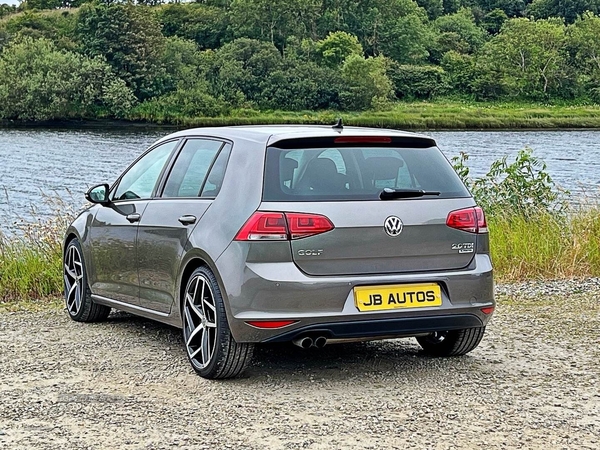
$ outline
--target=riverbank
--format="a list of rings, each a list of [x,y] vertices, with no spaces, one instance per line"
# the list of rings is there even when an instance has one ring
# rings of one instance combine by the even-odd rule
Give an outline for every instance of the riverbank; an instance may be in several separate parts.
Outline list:
[[[346,125],[418,130],[444,129],[529,129],[600,128],[600,105],[548,105],[517,103],[484,103],[470,102],[440,101],[438,102],[421,102],[395,103],[390,109],[379,111],[349,112],[329,111],[307,111],[297,112],[273,111],[235,110],[229,116],[213,117],[188,117],[177,115],[170,115],[147,109],[140,106],[131,111],[129,118],[133,120],[187,127],[235,125],[281,124],[294,123],[332,125],[337,117],[342,117]]]
[[[0,121],[0,127],[9,128],[96,128],[100,129],[113,128],[184,128],[210,126],[258,125],[263,124],[307,124],[332,125],[338,117],[342,117],[346,125],[411,130],[479,130],[600,129],[600,105],[555,105],[524,103],[508,103],[486,102],[434,101],[436,102],[397,102],[386,110],[354,112],[327,110],[321,111],[261,111],[250,109],[233,110],[227,115],[212,117],[193,117],[156,110],[144,104],[139,105],[127,113],[127,120],[119,120],[96,118],[80,120],[61,120],[34,122]]]

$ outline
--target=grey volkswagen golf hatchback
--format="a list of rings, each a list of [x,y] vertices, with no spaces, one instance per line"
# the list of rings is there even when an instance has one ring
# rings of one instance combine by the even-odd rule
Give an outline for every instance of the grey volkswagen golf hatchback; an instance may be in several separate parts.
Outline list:
[[[102,184],[91,188],[85,196],[93,204],[77,217],[65,233],[64,268],[66,308],[72,320],[88,322],[106,319],[112,307],[182,328],[184,344],[192,367],[204,378],[236,377],[250,364],[254,343],[291,342],[305,348],[356,340],[415,337],[426,354],[441,356],[464,355],[480,343],[495,306],[488,234],[484,214],[431,138],[415,134],[386,130],[335,126],[259,126],[204,128],[176,132],[158,141],[135,161],[112,185]]]

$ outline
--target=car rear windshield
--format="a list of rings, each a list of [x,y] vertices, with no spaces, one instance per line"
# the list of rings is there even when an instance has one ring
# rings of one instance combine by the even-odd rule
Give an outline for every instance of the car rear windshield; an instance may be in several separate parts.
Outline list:
[[[263,197],[263,201],[346,201],[378,199],[383,188],[418,190],[439,192],[439,195],[420,197],[421,199],[470,197],[469,193],[449,163],[437,147],[421,148],[410,148],[366,146],[338,146],[315,148],[285,148],[267,147],[265,179]]]

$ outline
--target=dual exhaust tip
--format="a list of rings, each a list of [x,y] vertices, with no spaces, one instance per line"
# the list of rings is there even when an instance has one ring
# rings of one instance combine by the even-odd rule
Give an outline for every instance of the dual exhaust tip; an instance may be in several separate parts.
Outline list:
[[[314,338],[307,336],[303,336],[305,337],[300,337],[293,340],[293,344],[304,349],[307,349],[313,347],[319,348],[323,348],[327,343],[327,338],[324,336],[319,336],[313,339]]]

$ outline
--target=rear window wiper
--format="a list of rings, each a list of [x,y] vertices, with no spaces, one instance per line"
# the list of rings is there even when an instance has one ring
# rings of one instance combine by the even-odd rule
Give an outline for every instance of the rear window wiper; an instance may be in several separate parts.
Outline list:
[[[426,196],[439,196],[441,192],[433,191],[427,191],[415,189],[399,189],[385,188],[381,191],[379,196],[381,200],[389,200],[403,198],[414,198]]]

